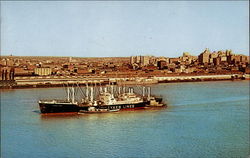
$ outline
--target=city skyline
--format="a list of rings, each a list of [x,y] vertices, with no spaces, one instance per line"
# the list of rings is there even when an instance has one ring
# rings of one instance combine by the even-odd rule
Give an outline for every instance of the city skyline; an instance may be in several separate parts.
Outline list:
[[[1,55],[28,56],[64,56],[87,57],[122,57],[140,55],[148,55],[172,57],[181,56],[183,52],[189,52],[193,55],[199,55],[206,47],[213,51],[232,49],[234,53],[248,55],[249,51],[249,16],[248,11],[249,1],[243,1],[238,2],[230,1],[194,2],[176,2],[172,1],[168,2],[142,2],[127,2],[123,1],[97,2],[78,1],[76,2],[1,2]]]

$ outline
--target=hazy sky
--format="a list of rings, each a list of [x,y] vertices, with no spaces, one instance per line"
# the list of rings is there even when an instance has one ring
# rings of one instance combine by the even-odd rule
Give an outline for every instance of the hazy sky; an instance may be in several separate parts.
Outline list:
[[[236,53],[245,54],[249,53],[249,1],[215,1],[201,2],[195,1],[191,2],[179,1],[113,1],[105,2],[97,1],[93,2],[87,1],[52,1],[34,2],[36,1],[18,2],[1,2],[1,55],[11,55],[40,56],[78,56],[82,57],[115,56],[149,55],[173,57],[182,55],[184,51],[189,52],[194,55],[199,55],[207,46],[211,51],[220,50],[231,49]]]

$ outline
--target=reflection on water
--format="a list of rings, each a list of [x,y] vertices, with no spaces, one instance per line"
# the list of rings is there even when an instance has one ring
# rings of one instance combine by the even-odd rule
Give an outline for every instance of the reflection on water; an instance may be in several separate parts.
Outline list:
[[[67,114],[40,114],[37,101],[42,98],[53,97],[59,98],[65,95],[61,88],[35,89],[1,90],[1,145],[2,157],[113,157],[247,157],[249,149],[249,82],[245,81],[238,81],[236,82],[227,81],[223,82],[178,83],[162,84],[152,86],[153,92],[162,96],[169,106],[166,108],[149,108],[145,109],[96,114],[79,114],[75,113]]]

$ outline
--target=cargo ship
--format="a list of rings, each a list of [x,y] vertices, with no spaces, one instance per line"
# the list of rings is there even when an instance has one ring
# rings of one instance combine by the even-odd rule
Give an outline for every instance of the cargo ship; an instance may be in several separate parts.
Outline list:
[[[150,95],[150,87],[148,87],[146,96],[145,91],[145,87],[143,87],[143,93],[142,95],[135,93],[133,87],[117,87],[116,91],[113,86],[102,88],[104,87],[100,87],[97,91],[97,88],[91,87],[86,86],[85,91],[80,90],[84,96],[79,102],[75,100],[75,87],[67,88],[67,96],[68,96],[66,100],[39,100],[39,105],[41,113],[54,113],[77,112],[97,112],[102,111],[109,112],[127,109],[134,109],[143,108],[150,105],[152,102],[155,105],[164,105],[162,102],[162,98],[156,97]]]

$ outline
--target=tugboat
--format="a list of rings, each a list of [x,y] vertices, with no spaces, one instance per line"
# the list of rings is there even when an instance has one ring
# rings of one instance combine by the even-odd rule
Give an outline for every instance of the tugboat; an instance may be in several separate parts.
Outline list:
[[[74,87],[67,89],[67,96],[68,96],[67,100],[39,100],[39,105],[41,113],[62,113],[67,112],[90,113],[96,113],[111,112],[115,112],[121,110],[128,109],[143,108],[147,106],[153,105],[152,102],[156,105],[164,105],[160,102],[162,102],[162,98],[157,98],[150,95],[150,86],[147,91],[149,93],[145,97],[145,87],[143,87],[143,95],[138,94],[134,93],[133,88],[129,87],[130,88],[124,87],[117,87],[116,93],[113,86],[104,88],[104,90],[101,86],[98,92],[94,92],[94,88],[92,87],[89,88],[87,84],[83,99],[79,102],[75,101],[75,92]],[[96,93],[95,98],[93,97]],[[83,92],[85,91],[80,91]]]

